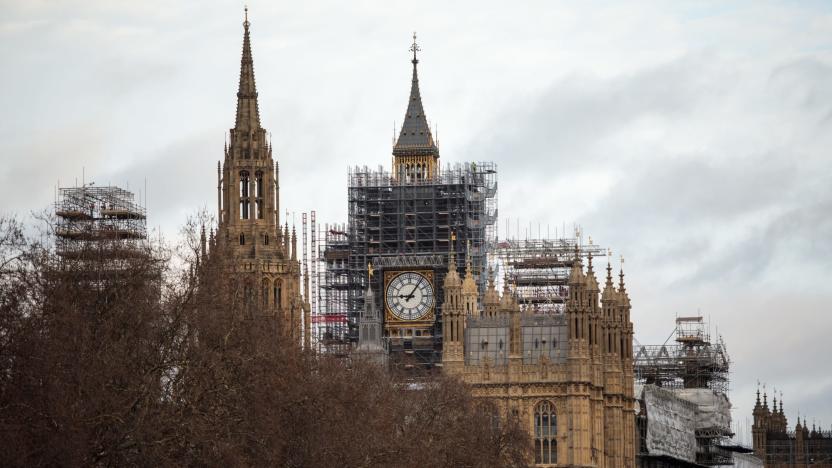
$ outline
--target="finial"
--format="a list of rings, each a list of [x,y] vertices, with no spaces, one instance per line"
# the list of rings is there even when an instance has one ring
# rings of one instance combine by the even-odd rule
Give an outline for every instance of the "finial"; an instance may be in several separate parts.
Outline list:
[[[471,256],[470,252],[471,246],[470,238],[466,243],[466,273],[469,274],[471,273],[472,264],[471,263]]]
[[[414,65],[418,63],[417,54],[417,52],[421,50],[418,45],[417,40],[416,42],[417,36],[415,30],[413,33],[413,43],[410,49],[409,50],[414,53],[413,54],[413,58],[412,62]]]
[[[374,272],[374,270],[371,262],[368,262],[367,266],[368,270],[368,278],[372,279]]]
[[[249,25],[250,27],[250,23],[248,20],[248,10],[247,3],[244,7],[244,18],[245,16],[244,23],[243,23],[245,28],[248,29]]]

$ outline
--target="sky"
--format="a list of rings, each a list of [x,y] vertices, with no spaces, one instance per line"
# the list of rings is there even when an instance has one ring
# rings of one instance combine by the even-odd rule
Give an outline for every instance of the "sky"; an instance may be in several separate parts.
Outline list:
[[[394,124],[403,118],[410,86],[410,43],[416,30],[420,47],[419,77],[425,112],[437,131],[443,164],[465,161],[494,161],[499,167],[500,235],[524,236],[576,224],[597,243],[624,257],[636,339],[643,344],[662,344],[673,330],[675,316],[702,314],[724,339],[732,359],[732,398],[736,420],[749,419],[758,380],[783,393],[790,426],[798,413],[832,428],[832,188],[832,3],[820,1],[643,1],[621,2],[362,1],[278,2],[249,0],[251,33],[262,124],[269,130],[281,171],[281,203],[300,224],[300,213],[316,210],[319,223],[346,223],[346,187],[348,166],[389,167]],[[50,207],[57,186],[71,186],[84,180],[130,187],[148,201],[149,224],[169,238],[199,209],[216,210],[216,169],[228,129],[233,126],[242,39],[243,1],[0,0],[0,214],[25,214]]]

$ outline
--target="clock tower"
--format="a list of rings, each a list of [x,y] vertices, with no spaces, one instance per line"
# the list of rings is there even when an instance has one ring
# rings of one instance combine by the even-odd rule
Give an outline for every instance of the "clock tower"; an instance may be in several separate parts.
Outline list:
[[[397,141],[393,149],[393,177],[402,182],[418,182],[424,180],[432,180],[438,175],[439,157],[439,152],[433,138],[427,121],[422,103],[419,86],[417,70],[418,61],[417,56],[419,49],[414,32],[413,43],[410,49],[413,54],[412,64],[413,66],[410,96],[406,113]]]

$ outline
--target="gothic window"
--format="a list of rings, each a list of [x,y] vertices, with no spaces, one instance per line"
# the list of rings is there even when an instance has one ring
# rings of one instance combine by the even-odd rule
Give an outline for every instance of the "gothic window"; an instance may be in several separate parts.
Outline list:
[[[249,173],[246,171],[240,171],[240,197],[245,198],[249,196],[249,190],[250,186]]]
[[[534,413],[534,417],[535,461],[536,464],[553,464],[557,463],[557,418],[554,404],[549,401],[542,401],[535,406]]]
[[[269,236],[270,235],[266,234],[264,236],[264,245],[269,245]]]
[[[281,287],[281,281],[277,280],[273,289],[274,297],[274,303],[278,308],[281,304],[281,298],[282,294]]]
[[[241,233],[239,237],[240,246],[241,245],[245,245],[245,234],[243,233]]]
[[[262,281],[262,296],[263,306],[264,308],[268,307],[269,303],[269,280],[264,278]]]
[[[263,192],[264,192],[263,185],[263,174],[261,171],[257,171],[255,175],[255,191],[254,191],[256,199],[255,203],[256,209],[256,214],[255,212],[256,219],[264,219]]]

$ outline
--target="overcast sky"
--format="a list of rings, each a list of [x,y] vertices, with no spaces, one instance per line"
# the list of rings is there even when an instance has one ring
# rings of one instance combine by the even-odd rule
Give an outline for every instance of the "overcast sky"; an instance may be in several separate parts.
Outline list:
[[[350,165],[390,166],[393,122],[403,120],[410,83],[409,47],[413,30],[419,34],[421,89],[427,116],[438,129],[443,164],[478,159],[498,163],[501,228],[542,230],[577,223],[600,244],[624,255],[637,340],[660,345],[673,330],[675,316],[703,313],[724,338],[733,359],[732,398],[738,419],[749,418],[757,379],[783,390],[790,426],[799,412],[832,427],[832,154],[832,3],[820,1],[562,2],[389,2],[281,2],[249,1],[252,39],[262,124],[270,131],[281,168],[282,206],[296,213],[317,210],[319,222],[346,222],[346,172]],[[200,1],[0,0],[0,209],[4,213],[44,209],[52,201],[56,184],[71,185],[82,178],[143,190],[146,179],[150,223],[172,238],[189,213],[216,208],[216,166],[227,130],[233,125],[242,35],[242,1]]]

